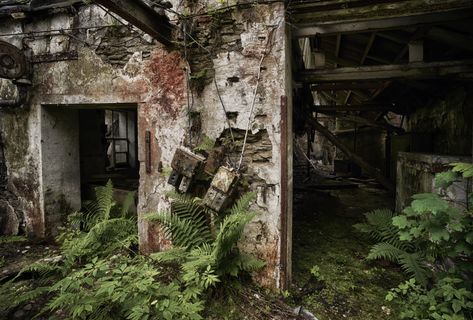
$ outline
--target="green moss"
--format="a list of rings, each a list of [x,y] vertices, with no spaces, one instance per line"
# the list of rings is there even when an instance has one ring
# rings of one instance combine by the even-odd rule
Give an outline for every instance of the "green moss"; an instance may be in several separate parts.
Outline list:
[[[27,241],[27,238],[23,236],[1,236],[0,239],[0,244],[11,243],[19,242],[23,242]]]
[[[400,270],[394,266],[384,266],[365,260],[369,247],[369,242],[356,232],[352,226],[361,219],[361,215],[366,209],[343,206],[335,197],[319,197],[311,195],[310,203],[306,203],[301,211],[296,213],[296,219],[294,225],[293,269],[295,289],[292,293],[294,303],[303,305],[321,320],[349,319],[356,320],[385,319],[396,319],[396,305],[387,305],[384,299],[386,294],[389,289],[396,286],[404,279]],[[366,192],[362,190],[350,190],[354,199],[365,202],[364,194],[355,194]],[[313,276],[314,266],[317,266],[318,277]],[[379,205],[379,200],[373,201],[373,205]],[[386,311],[388,307],[391,311],[389,316]],[[313,212],[314,208],[318,208],[317,213]]]

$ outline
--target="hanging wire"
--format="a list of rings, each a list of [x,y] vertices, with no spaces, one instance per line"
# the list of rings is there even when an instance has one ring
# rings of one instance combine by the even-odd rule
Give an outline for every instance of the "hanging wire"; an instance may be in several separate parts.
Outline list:
[[[279,27],[280,23],[279,21],[278,25],[268,32],[267,41],[266,46],[265,44],[265,49],[262,54],[258,67],[257,82],[254,91],[252,103],[248,120],[247,127],[245,133],[242,149],[239,161],[236,169],[238,173],[241,169],[241,165],[243,161],[243,158],[246,147],[248,134],[252,121],[255,103],[256,103],[257,91],[259,87],[261,78],[262,64],[267,54],[271,51],[273,43],[272,44],[273,33],[276,28]]]
[[[225,114],[225,119],[228,126],[232,142],[233,143],[235,143],[235,140],[231,124],[228,118],[228,114],[222,97],[216,80],[216,76],[214,72],[213,79],[213,83],[222,108]],[[210,51],[199,42],[189,33],[185,30],[184,29],[185,35],[186,35],[191,39],[201,48],[205,51],[207,52],[211,59],[212,54]]]
[[[187,64],[185,71],[186,71],[186,77],[187,99],[187,105],[188,127],[188,133],[189,145],[192,149],[192,134],[191,129],[192,127],[191,110],[190,95],[192,95],[192,93],[190,89],[190,79],[189,74],[190,70],[190,66],[188,62],[187,45],[187,38],[186,34],[187,26],[187,22],[186,20],[183,24],[182,30],[184,34],[184,57]],[[193,96],[192,99],[193,101]]]
[[[257,81],[253,94],[253,98],[249,115],[247,125],[243,142],[242,150],[241,152],[239,161],[236,170],[239,171],[243,160],[243,156],[245,151],[248,134],[252,121],[255,103],[256,102],[257,90],[259,89],[261,74],[262,64],[265,57],[265,56],[264,52],[259,62],[258,69]]]

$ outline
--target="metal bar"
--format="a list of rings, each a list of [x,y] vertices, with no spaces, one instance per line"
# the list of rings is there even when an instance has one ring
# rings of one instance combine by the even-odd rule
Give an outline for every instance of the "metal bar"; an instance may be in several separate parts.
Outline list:
[[[151,133],[150,131],[146,131],[145,134],[145,159],[146,173],[149,174],[150,174],[152,170],[151,169]]]
[[[281,96],[280,101],[280,132],[281,142],[280,146],[281,162],[281,181],[280,179],[281,187],[280,201],[281,211],[281,228],[280,232],[281,236],[280,249],[280,288],[285,291],[289,286],[288,263],[291,263],[288,260],[288,229],[287,231],[288,223],[288,121],[287,100],[287,96]]]
[[[306,149],[307,155],[307,169],[307,178],[310,178],[311,174],[311,164],[310,160],[311,144],[311,131],[312,130],[308,129],[306,135],[307,133],[307,151]]]
[[[293,32],[293,37],[308,37],[320,34],[355,33],[356,32],[366,32],[387,29],[393,29],[411,26],[435,24],[453,21],[468,19],[473,17],[473,10],[469,8],[458,10],[456,10],[426,14],[419,14],[400,17],[388,17],[361,21],[357,20],[341,21],[340,20],[321,23],[311,26],[295,28]]]

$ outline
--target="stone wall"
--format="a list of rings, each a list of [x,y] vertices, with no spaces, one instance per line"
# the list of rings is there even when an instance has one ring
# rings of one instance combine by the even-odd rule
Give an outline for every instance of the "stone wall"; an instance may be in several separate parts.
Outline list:
[[[22,203],[27,234],[45,236],[45,222],[52,213],[45,204],[46,199],[64,199],[64,193],[49,186],[55,182],[43,178],[44,166],[62,173],[61,162],[45,162],[45,147],[41,130],[41,120],[48,107],[79,107],[119,103],[136,105],[138,114],[138,156],[140,164],[140,178],[138,205],[140,247],[144,253],[162,249],[170,243],[161,236],[158,228],[141,219],[142,214],[169,209],[169,201],[164,193],[172,188],[167,183],[166,171],[178,146],[195,147],[205,136],[215,141],[222,140],[228,133],[227,114],[236,137],[240,141],[247,126],[256,87],[255,112],[251,118],[249,138],[242,169],[247,182],[246,188],[257,192],[257,200],[253,207],[262,213],[248,226],[241,243],[241,250],[256,255],[265,261],[267,266],[257,277],[263,285],[277,287],[280,283],[280,200],[280,174],[280,99],[290,90],[286,81],[287,63],[286,33],[284,21],[284,7],[282,3],[251,6],[223,10],[219,18],[205,11],[224,4],[199,1],[198,8],[189,8],[199,14],[189,25],[195,25],[191,34],[200,44],[185,53],[181,50],[170,51],[141,33],[122,26],[100,27],[117,23],[96,6],[81,6],[77,13],[63,13],[52,16],[36,17],[27,23],[13,22],[0,26],[0,34],[23,31],[91,27],[95,28],[75,30],[72,36],[62,35],[39,36],[27,41],[37,58],[62,52],[68,58],[63,61],[38,62],[34,64],[34,76],[28,105],[16,111],[2,112],[0,131],[5,135],[5,157],[9,172],[9,180],[15,188],[15,194]],[[151,134],[151,172],[147,174],[144,162],[146,158],[145,135],[148,130]],[[18,46],[22,41],[21,36],[5,39]],[[188,88],[185,70],[189,70],[194,83]],[[238,158],[238,147],[228,154],[228,158]],[[261,58],[264,54],[259,85],[257,79]],[[197,47],[207,47],[209,51],[200,52]],[[198,34],[213,29],[211,34]],[[174,6],[180,10],[190,10],[180,6]],[[187,55],[189,63],[183,58]]]

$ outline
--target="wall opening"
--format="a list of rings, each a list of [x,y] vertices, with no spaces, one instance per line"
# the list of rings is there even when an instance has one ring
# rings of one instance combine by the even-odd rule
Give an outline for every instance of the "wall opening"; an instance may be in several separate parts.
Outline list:
[[[41,131],[42,177],[45,229],[47,235],[56,235],[58,226],[64,221],[67,214],[81,209],[82,205],[94,197],[94,187],[106,184],[108,180],[112,180],[114,187],[114,195],[118,204],[125,199],[130,191],[137,193],[139,181],[137,110],[136,105],[106,104],[102,105],[46,105],[42,107]],[[131,205],[130,212],[136,213],[137,199],[135,195],[135,205]]]
[[[335,21],[337,33],[332,33],[326,23],[312,35],[293,40],[293,59],[295,74],[293,125],[294,152],[293,175],[294,180],[292,257],[293,283],[300,290],[295,296],[296,303],[304,305],[318,317],[334,319],[377,319],[383,311],[385,292],[399,285],[406,276],[396,263],[366,259],[371,247],[375,242],[353,226],[366,221],[364,214],[377,209],[387,209],[388,216],[400,212],[411,203],[413,194],[439,192],[434,183],[435,174],[449,169],[449,162],[472,162],[473,87],[471,82],[463,80],[472,73],[464,66],[454,70],[449,65],[472,55],[457,44],[436,39],[435,32],[447,25],[457,34],[473,32],[472,28],[460,21],[453,21],[441,26],[433,24],[425,29],[405,28],[352,30],[352,24]],[[447,191],[454,204],[465,208],[468,204],[467,195],[471,190],[467,182],[461,181]],[[433,66],[439,73],[425,72]],[[380,318],[388,318],[389,314],[383,314]]]

